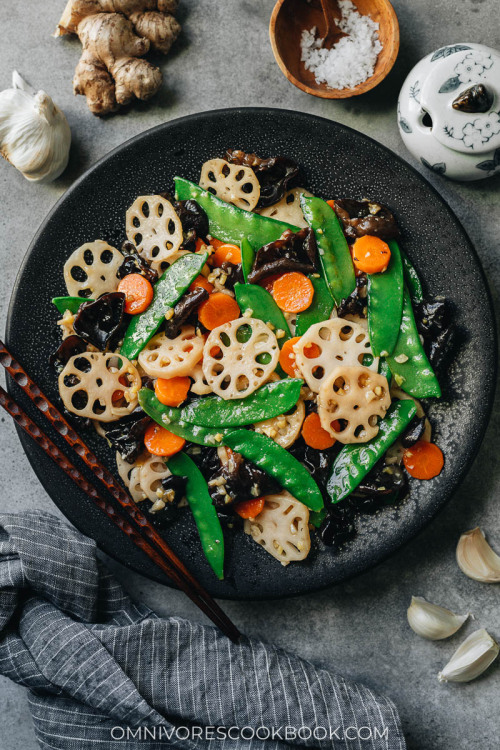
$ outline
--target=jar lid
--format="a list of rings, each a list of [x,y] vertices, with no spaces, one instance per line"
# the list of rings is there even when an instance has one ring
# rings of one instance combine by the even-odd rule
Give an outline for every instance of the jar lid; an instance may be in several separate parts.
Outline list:
[[[432,135],[444,146],[459,152],[481,154],[500,147],[500,55],[494,50],[484,45],[457,45],[458,50],[450,47],[439,50],[431,57],[432,67],[422,84],[420,99],[421,108],[432,117]],[[452,49],[453,53],[444,54],[447,49]]]

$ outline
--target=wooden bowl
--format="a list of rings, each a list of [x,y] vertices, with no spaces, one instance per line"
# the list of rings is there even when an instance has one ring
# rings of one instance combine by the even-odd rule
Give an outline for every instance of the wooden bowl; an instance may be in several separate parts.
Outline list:
[[[273,10],[270,22],[270,39],[275,58],[284,75],[296,86],[307,93],[318,97],[335,99],[346,98],[363,94],[378,85],[387,75],[394,65],[399,49],[399,27],[396,13],[388,0],[352,0],[361,15],[369,15],[379,26],[378,35],[383,48],[378,56],[373,75],[365,81],[353,88],[333,89],[322,83],[316,81],[313,72],[306,70],[301,58],[300,42],[302,31],[316,26],[321,33],[325,26],[323,14],[319,0],[312,0],[311,4],[304,0],[278,0]]]

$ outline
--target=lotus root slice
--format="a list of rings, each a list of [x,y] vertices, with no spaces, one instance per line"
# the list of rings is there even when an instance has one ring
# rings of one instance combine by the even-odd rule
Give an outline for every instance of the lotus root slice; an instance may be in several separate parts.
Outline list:
[[[391,403],[391,399],[387,378],[362,366],[352,367],[339,366],[334,369],[321,385],[318,398],[318,412],[322,427],[333,437],[341,443],[364,443],[376,436],[379,430],[378,419],[384,417]]]
[[[200,186],[225,201],[245,210],[252,211],[257,205],[260,195],[260,185],[254,171],[249,167],[231,164],[223,159],[213,159],[203,163],[200,179]]]

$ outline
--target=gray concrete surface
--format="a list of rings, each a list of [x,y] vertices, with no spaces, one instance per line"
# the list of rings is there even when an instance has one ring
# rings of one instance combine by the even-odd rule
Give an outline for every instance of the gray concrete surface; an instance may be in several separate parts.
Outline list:
[[[401,51],[394,71],[382,85],[362,98],[336,102],[323,101],[303,94],[286,81],[273,60],[267,29],[273,0],[181,0],[184,33],[173,54],[161,63],[166,81],[161,92],[151,104],[136,106],[129,114],[104,121],[91,117],[82,98],[73,98],[70,79],[79,55],[79,42],[50,38],[64,4],[63,0],[46,0],[42,3],[19,0],[2,13],[2,43],[0,47],[0,88],[9,86],[11,69],[17,68],[33,85],[45,88],[66,111],[73,131],[74,143],[70,166],[64,177],[53,186],[31,186],[7,164],[0,164],[0,316],[3,329],[11,289],[24,252],[44,216],[71,182],[98,158],[133,135],[164,121],[201,110],[238,105],[267,105],[306,111],[334,119],[368,134],[411,161],[400,140],[395,121],[397,92],[409,69],[422,56],[447,42],[474,41],[500,46],[497,0],[395,0],[401,28]],[[273,603],[226,603],[226,610],[247,633],[294,650],[305,657],[387,693],[398,704],[410,750],[492,750],[499,747],[500,715],[498,710],[500,671],[498,664],[472,685],[439,685],[435,674],[458,644],[461,634],[444,643],[420,641],[407,627],[405,613],[411,594],[418,594],[462,612],[472,610],[478,621],[467,625],[464,634],[481,625],[500,638],[499,589],[465,579],[454,562],[454,550],[459,533],[480,523],[500,551],[500,516],[498,512],[500,415],[497,401],[487,436],[473,469],[449,505],[423,533],[382,565],[350,582],[321,593]],[[498,304],[500,219],[499,180],[467,185],[454,184],[426,174],[459,216],[476,244]],[[1,417],[0,473],[3,509],[18,511],[35,508],[57,512],[37,481],[23,453],[12,424]],[[0,677],[0,750],[32,750],[36,747],[24,689]],[[132,594],[165,615],[173,613],[197,620],[202,616],[182,595],[152,583],[110,561],[110,565]]]

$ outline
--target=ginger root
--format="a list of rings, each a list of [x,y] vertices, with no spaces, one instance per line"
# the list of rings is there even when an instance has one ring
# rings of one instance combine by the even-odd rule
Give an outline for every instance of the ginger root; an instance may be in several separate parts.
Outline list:
[[[83,51],[74,76],[74,94],[86,95],[88,107],[95,115],[105,115],[115,111],[122,105],[128,104],[134,97],[145,101],[157,92],[163,82],[160,69],[141,58],[151,49],[167,54],[180,32],[181,27],[173,15],[177,7],[177,0],[69,0],[54,36],[77,34],[82,44]]]

